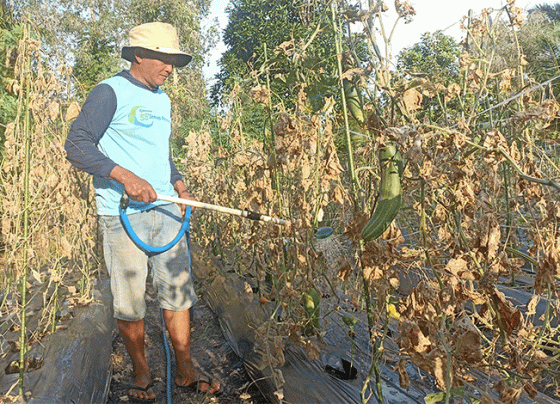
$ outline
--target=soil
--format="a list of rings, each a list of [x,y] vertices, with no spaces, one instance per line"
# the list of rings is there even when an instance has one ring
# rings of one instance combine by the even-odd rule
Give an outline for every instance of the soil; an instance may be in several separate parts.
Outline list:
[[[172,368],[172,402],[179,404],[200,404],[207,403],[240,404],[264,404],[269,403],[250,379],[241,360],[230,347],[223,335],[217,318],[206,304],[199,290],[201,285],[195,285],[199,299],[192,310],[191,333],[191,351],[194,363],[198,370],[221,383],[221,394],[215,397],[196,394],[193,390],[187,391],[174,385],[174,371],[175,365],[173,356],[171,360]],[[167,378],[166,374],[167,366],[165,344],[160,311],[153,297],[153,292],[148,285],[147,314],[145,319],[146,337],[146,352],[155,384],[153,390],[157,397],[156,404],[167,404],[166,382]],[[128,388],[132,382],[132,366],[121,337],[117,335],[114,339],[112,356],[113,372],[107,404],[121,404],[129,401],[127,396]],[[166,337],[170,347],[170,339]],[[173,355],[171,348],[169,353]]]

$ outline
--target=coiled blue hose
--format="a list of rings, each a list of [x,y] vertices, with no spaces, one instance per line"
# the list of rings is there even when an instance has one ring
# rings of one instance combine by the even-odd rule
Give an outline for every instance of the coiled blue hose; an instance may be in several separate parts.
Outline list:
[[[191,207],[187,206],[182,225],[178,233],[174,239],[166,245],[158,247],[148,245],[139,238],[134,231],[126,214],[126,208],[128,207],[129,199],[127,194],[124,191],[119,206],[119,213],[124,226],[131,239],[141,248],[146,251],[153,253],[160,253],[168,250],[178,243],[185,233],[186,232],[190,231],[190,221]]]
[[[181,227],[178,233],[174,239],[166,245],[158,247],[149,245],[142,241],[136,234],[132,228],[125,211],[119,206],[119,211],[121,219],[127,232],[132,239],[138,246],[146,251],[154,253],[159,253],[164,252],[168,250],[178,243],[179,241],[188,230],[190,226],[190,207],[187,207],[187,213],[186,213]]]

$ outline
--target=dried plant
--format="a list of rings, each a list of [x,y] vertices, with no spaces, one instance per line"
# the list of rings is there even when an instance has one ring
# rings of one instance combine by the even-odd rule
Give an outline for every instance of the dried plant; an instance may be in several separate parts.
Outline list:
[[[74,292],[79,284],[79,291],[75,301],[87,302],[90,298],[92,276],[97,268],[96,247],[96,221],[92,211],[93,195],[90,184],[86,176],[74,170],[66,160],[63,145],[68,125],[62,116],[65,104],[62,98],[65,89],[58,75],[44,68],[40,55],[40,44],[28,29],[19,45],[15,67],[15,79],[12,89],[18,100],[18,113],[15,121],[8,124],[5,133],[5,152],[1,163],[0,176],[1,246],[0,265],[4,269],[0,274],[0,285],[4,292],[0,312],[3,319],[2,334],[10,329],[21,329],[20,348],[22,352],[22,364],[29,343],[55,328],[55,314],[58,309],[58,292],[63,289]],[[27,306],[33,296],[41,296],[46,306],[34,315],[40,318],[36,329],[27,329],[26,316]],[[34,293],[27,299],[25,293],[28,289]],[[14,297],[9,304],[5,304],[9,295]]]

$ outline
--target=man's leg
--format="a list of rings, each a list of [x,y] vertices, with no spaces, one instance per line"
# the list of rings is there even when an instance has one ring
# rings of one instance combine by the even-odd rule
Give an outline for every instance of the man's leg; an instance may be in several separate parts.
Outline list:
[[[198,387],[200,391],[214,394],[220,390],[220,382],[213,382],[210,387],[207,377],[199,375],[195,368],[191,358],[190,343],[190,314],[188,309],[183,311],[177,311],[163,310],[165,322],[170,335],[176,359],[176,384],[180,386],[187,386],[194,382],[200,381]]]
[[[144,340],[144,319],[136,321],[130,321],[118,320],[118,325],[121,337],[122,337],[129,355],[132,361],[133,369],[133,385],[144,388],[151,382],[151,374],[146,360]],[[130,396],[143,399],[155,399],[155,394],[151,388],[145,391],[130,389],[128,393]]]

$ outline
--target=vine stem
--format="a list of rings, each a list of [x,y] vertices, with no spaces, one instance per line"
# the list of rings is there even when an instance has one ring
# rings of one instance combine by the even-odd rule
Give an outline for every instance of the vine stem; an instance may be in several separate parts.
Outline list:
[[[270,140],[272,145],[271,150],[273,157],[274,164],[272,170],[272,176],[274,183],[274,187],[277,192],[277,200],[279,207],[279,212],[283,212],[282,192],[279,175],[278,171],[276,167],[277,162],[276,145],[276,134],[274,130],[274,125],[272,121],[272,110],[270,77],[270,73],[268,69],[268,60],[267,43],[264,43],[264,49],[265,65],[267,66],[266,73],[266,83],[268,92],[266,108],[270,126],[271,136]]]
[[[19,372],[19,395],[23,397],[24,391],[25,357],[26,353],[26,327],[27,285],[28,263],[29,235],[29,193],[30,171],[30,148],[31,140],[29,100],[29,96],[31,84],[31,64],[30,59],[26,57],[24,69],[22,71],[26,85],[26,93],[24,123],[23,131],[25,138],[24,188],[23,234],[24,241],[22,261],[21,290],[21,316],[20,349]],[[23,39],[25,45],[29,31],[29,24],[25,24]],[[25,49],[23,53],[25,55]]]
[[[500,147],[492,148],[488,148],[475,143],[468,140],[464,142],[478,149],[482,150],[486,152],[495,153],[501,154],[514,170],[517,172],[521,179],[543,185],[550,186],[560,192],[560,184],[552,180],[548,179],[543,179],[530,176],[524,173],[522,170],[508,153],[504,149]]]
[[[342,102],[343,117],[344,121],[346,146],[347,146],[348,160],[351,178],[351,187],[355,210],[359,210],[358,195],[358,180],[354,166],[353,155],[348,118],[346,99],[343,84],[343,75],[341,58],[342,56],[342,42],[341,33],[337,17],[337,0],[331,2],[331,10],[333,23],[333,27],[335,34],[335,42],[337,57],[337,67],[339,79],[339,89]],[[368,320],[368,329],[370,336],[370,341],[372,352],[372,363],[370,368],[369,375],[374,372],[376,380],[376,390],[379,403],[383,404],[382,386],[378,360],[379,360],[379,350],[377,345],[377,341],[373,341],[372,335],[373,325],[373,317],[370,294],[362,263],[361,268],[361,272],[363,287],[363,294],[365,301]],[[369,376],[364,384],[361,394],[362,402],[365,400],[364,394],[370,378]],[[360,251],[363,251],[363,240],[360,239]]]
[[[331,1],[331,10],[333,22],[333,27],[335,34],[335,44],[337,56],[337,67],[339,79],[339,89],[341,97],[345,132],[345,137],[348,156],[348,161],[351,178],[351,186],[355,209],[358,210],[358,181],[354,165],[353,154],[348,118],[346,98],[343,86],[343,82],[342,75],[343,75],[341,59],[342,55],[342,42],[340,28],[337,22],[338,21],[337,14],[337,1]]]

